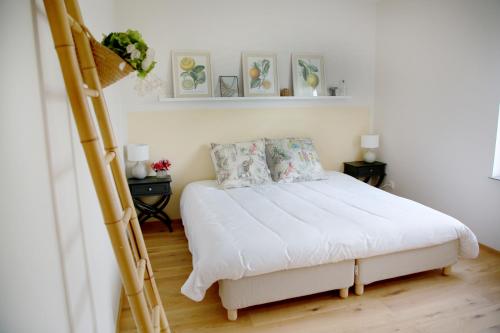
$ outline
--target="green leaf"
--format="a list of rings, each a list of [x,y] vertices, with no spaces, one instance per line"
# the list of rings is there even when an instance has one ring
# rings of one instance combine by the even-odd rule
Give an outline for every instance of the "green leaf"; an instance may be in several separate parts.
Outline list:
[[[193,71],[197,73],[198,73],[202,72],[205,68],[206,67],[202,65],[198,65],[196,66],[191,70]]]
[[[298,62],[299,65],[303,67],[307,66],[306,65],[305,62],[301,59],[299,59]]]
[[[257,88],[261,86],[261,82],[260,78],[255,78],[257,79],[252,79],[251,84],[250,83],[251,88]]]
[[[141,34],[138,31],[129,29],[126,33],[127,33],[128,37],[135,42],[143,42]]]
[[[309,75],[309,71],[307,66],[303,66],[302,73],[302,74],[304,81],[307,81],[307,76]]]
[[[145,69],[142,69],[138,70],[138,74],[137,75],[142,78],[145,78],[148,73],[153,69],[156,63],[154,60],[149,67]]]
[[[196,73],[192,71],[190,71],[189,74],[195,83],[196,83],[197,79],[197,73]]]
[[[260,65],[256,62],[255,61],[253,67],[257,68],[260,72],[261,70],[261,69]]]
[[[270,62],[268,60],[264,60],[262,64],[263,65],[263,69],[262,72],[263,76],[266,76],[269,71],[270,67]]]
[[[314,65],[313,64],[309,64],[308,66],[310,71],[313,72],[318,72],[318,68]]]
[[[197,79],[194,81],[198,84],[202,84],[205,83],[206,79],[206,75],[204,71],[202,72],[197,73]]]

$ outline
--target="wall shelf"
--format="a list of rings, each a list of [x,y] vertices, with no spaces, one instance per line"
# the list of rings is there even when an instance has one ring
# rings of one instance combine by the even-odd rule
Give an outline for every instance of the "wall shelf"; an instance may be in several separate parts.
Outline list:
[[[291,102],[295,101],[314,102],[318,101],[327,102],[337,102],[346,101],[353,98],[350,96],[314,96],[316,97],[309,96],[305,97],[299,96],[271,96],[267,97],[203,97],[183,98],[161,97],[159,99],[160,102],[165,103],[177,103],[188,102],[192,103],[201,102],[205,103],[216,102],[236,102],[240,103],[251,102],[269,102],[282,101]]]

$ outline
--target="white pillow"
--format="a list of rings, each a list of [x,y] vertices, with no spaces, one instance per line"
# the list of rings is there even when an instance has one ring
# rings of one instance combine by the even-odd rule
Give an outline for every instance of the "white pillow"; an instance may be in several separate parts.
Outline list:
[[[222,188],[227,188],[251,186],[264,184],[272,182],[270,172],[266,162],[265,147],[264,139],[254,140],[254,141],[226,144],[220,144],[212,143],[211,155],[217,178],[217,182]]]

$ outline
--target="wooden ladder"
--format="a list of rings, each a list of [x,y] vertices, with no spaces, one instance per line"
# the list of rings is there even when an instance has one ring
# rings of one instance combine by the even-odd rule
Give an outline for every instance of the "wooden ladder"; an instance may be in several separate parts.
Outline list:
[[[45,7],[55,47],[59,60],[68,96],[80,138],[90,171],[108,232],[119,268],[123,285],[137,328],[139,332],[170,332],[169,326],[154,278],[153,272],[128,185],[118,154],[118,147],[113,131],[91,48],[77,0],[44,0]],[[87,98],[91,99],[102,142],[97,133]]]

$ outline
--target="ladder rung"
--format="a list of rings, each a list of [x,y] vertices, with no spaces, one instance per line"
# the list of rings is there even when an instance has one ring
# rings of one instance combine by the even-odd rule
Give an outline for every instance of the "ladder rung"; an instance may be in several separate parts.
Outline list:
[[[107,164],[108,164],[116,157],[116,153],[113,151],[109,151],[111,152],[107,152],[104,157],[106,165]]]
[[[141,289],[144,283],[144,278],[146,266],[146,261],[143,257],[143,259],[140,259],[137,265],[137,270],[138,278],[140,282],[141,287]]]
[[[67,17],[71,27],[75,32],[80,33],[84,33],[84,31],[81,26],[72,16],[68,14]]]
[[[124,210],[124,214],[122,220],[126,228],[128,225],[128,224],[130,221],[132,213],[132,209],[129,207],[128,207]]]
[[[88,88],[83,88],[84,90],[84,92],[87,96],[92,97],[97,97],[99,96],[99,92],[97,90]]]
[[[152,317],[153,325],[153,330],[155,333],[159,333],[160,331],[160,305],[156,305],[153,309]]]

